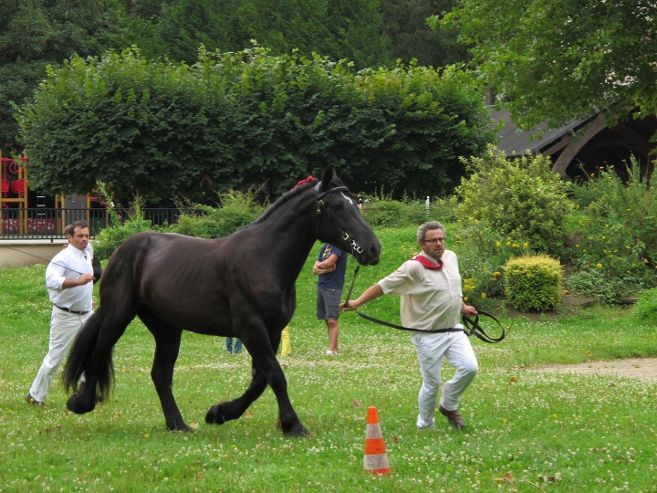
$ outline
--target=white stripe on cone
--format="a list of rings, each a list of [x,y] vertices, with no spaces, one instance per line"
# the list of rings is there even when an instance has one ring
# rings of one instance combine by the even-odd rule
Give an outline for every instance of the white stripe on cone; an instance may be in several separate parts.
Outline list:
[[[381,469],[388,468],[389,464],[387,454],[372,454],[364,456],[364,470]]]
[[[367,424],[366,427],[366,438],[383,438],[381,429],[380,424],[376,423],[378,424]]]

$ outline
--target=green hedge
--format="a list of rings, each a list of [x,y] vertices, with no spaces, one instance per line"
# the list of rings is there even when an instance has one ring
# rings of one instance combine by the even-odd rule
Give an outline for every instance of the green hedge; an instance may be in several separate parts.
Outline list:
[[[396,195],[437,196],[453,188],[465,171],[459,157],[479,154],[493,138],[491,121],[472,78],[450,67],[441,72],[416,65],[356,72],[346,60],[336,62],[319,56],[309,59],[296,53],[273,57],[266,49],[257,47],[235,53],[201,52],[194,66],[146,60],[136,49],[107,53],[101,58],[74,57],[56,69],[51,69],[32,100],[19,108],[17,116],[31,164],[31,185],[49,193],[89,192],[101,179],[117,202],[125,204],[138,194],[149,203],[178,196],[196,202],[212,200],[217,192],[263,185],[266,196],[277,196],[309,173],[317,174],[329,164],[338,164],[342,178],[358,192],[374,193],[382,188]]]

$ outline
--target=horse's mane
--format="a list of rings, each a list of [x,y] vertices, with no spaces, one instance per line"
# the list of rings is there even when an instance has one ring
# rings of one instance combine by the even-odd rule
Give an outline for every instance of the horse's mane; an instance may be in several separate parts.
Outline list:
[[[278,209],[282,205],[315,185],[318,180],[314,179],[302,184],[285,193],[274,202],[267,210],[264,214],[254,221],[240,229],[247,229],[264,221]]]

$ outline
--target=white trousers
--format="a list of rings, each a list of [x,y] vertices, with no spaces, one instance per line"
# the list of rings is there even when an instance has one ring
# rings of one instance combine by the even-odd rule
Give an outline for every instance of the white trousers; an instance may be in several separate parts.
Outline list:
[[[458,410],[459,398],[473,380],[478,370],[478,363],[469,339],[464,332],[425,333],[417,332],[412,335],[411,339],[415,347],[423,380],[418,398],[419,412],[416,424],[418,428],[432,428],[435,423],[434,419],[437,396],[441,380],[441,363],[444,356],[448,363],[456,369],[453,377],[443,385],[440,405],[448,411]]]
[[[76,335],[93,312],[89,312],[83,315],[72,314],[59,309],[53,306],[50,325],[49,347],[48,352],[43,360],[36,377],[31,386],[29,391],[32,398],[40,402],[44,402],[48,394],[50,386],[59,366],[67,355],[71,345]]]

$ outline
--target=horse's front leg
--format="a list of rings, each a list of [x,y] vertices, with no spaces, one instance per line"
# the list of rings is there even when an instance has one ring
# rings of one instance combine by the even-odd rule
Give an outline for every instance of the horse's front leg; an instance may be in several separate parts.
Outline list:
[[[243,395],[232,401],[223,402],[213,406],[208,411],[205,419],[208,424],[222,424],[230,420],[239,418],[245,412],[249,405],[261,395],[268,383],[272,387],[277,399],[279,410],[279,423],[282,430],[286,435],[295,436],[307,435],[308,431],[300,421],[288,397],[286,379],[274,356],[274,363],[280,373],[276,376],[276,369],[269,370],[270,378],[266,378],[266,373],[262,368],[262,361],[257,365],[254,358],[251,384]]]
[[[293,436],[303,436],[309,433],[298,417],[290,401],[287,389],[287,382],[283,371],[275,355],[277,349],[280,342],[282,328],[273,334],[270,334],[269,345],[262,345],[255,348],[253,355],[253,359],[256,371],[263,373],[269,385],[272,389],[277,399],[279,411],[279,424],[282,430],[286,435]]]
[[[307,436],[309,432],[301,422],[292,405],[287,390],[287,383],[282,369],[275,356],[272,353],[272,359],[263,360],[269,368],[264,370],[267,377],[267,381],[276,396],[279,410],[279,423],[282,430],[286,435],[293,436]]]
[[[232,401],[221,403],[211,407],[206,415],[206,422],[221,424],[229,420],[239,418],[246,410],[250,404],[260,396],[269,383],[276,396],[279,409],[279,421],[281,429],[286,435],[297,436],[307,435],[308,431],[302,424],[292,406],[287,393],[287,385],[284,374],[275,355],[275,350],[278,346],[280,339],[280,332],[270,338],[265,328],[261,325],[243,335],[243,341],[253,360],[252,367],[252,381],[245,393],[240,397]]]
[[[206,415],[205,419],[207,424],[222,424],[230,420],[237,419],[242,416],[251,403],[255,401],[263,392],[267,385],[267,381],[263,373],[258,371],[253,363],[252,370],[252,379],[249,386],[243,395],[231,401],[227,401],[211,406]]]
[[[222,424],[228,421],[241,417],[251,404],[260,397],[266,388],[267,384],[267,380],[263,372],[258,370],[254,360],[252,360],[252,379],[249,386],[243,395],[231,401],[225,401],[211,407],[206,414],[205,420],[209,424]],[[247,336],[243,336],[242,341],[249,350],[246,342]],[[250,340],[247,344],[253,345]]]

